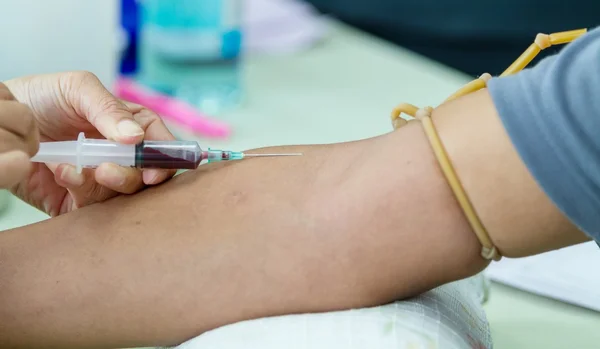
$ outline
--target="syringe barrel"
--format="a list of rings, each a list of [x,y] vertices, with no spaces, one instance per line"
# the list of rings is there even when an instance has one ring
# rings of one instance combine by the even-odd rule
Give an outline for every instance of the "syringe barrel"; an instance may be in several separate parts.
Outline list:
[[[76,141],[46,142],[41,143],[39,151],[31,161],[49,163],[69,163],[75,165],[79,173],[84,168],[95,168],[104,163],[111,163],[126,167],[172,169],[196,169],[203,159],[204,153],[197,142],[191,141],[145,141],[137,145],[126,145],[111,141],[100,139],[86,139],[82,132]]]
[[[196,169],[202,160],[202,151],[198,143],[194,141],[145,141],[135,146],[135,167],[142,168],[180,169]]]

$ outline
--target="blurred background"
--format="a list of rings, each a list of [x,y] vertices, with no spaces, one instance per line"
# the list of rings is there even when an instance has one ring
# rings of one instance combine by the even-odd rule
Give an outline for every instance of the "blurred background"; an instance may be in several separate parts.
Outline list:
[[[341,142],[376,136],[390,131],[389,112],[399,102],[436,106],[468,80],[485,72],[497,75],[514,61],[533,41],[536,34],[595,27],[600,23],[600,0],[174,0],[0,0],[0,81],[25,75],[84,69],[95,73],[108,88],[121,98],[144,105],[160,113],[178,138],[199,140],[200,145],[237,150],[273,145]],[[487,269],[487,275],[495,281],[528,291],[522,292],[493,283],[490,301],[485,306],[496,348],[597,348],[600,341],[600,297],[599,272],[589,268],[590,261],[600,263],[597,246],[591,244],[517,261],[506,260]],[[0,190],[0,231],[46,219],[44,215]],[[558,52],[561,46],[545,49],[539,57]]]
[[[514,0],[492,1],[466,0],[140,0],[0,0],[0,29],[3,39],[0,60],[0,80],[37,73],[82,69],[92,71],[117,93],[149,102],[157,95],[145,95],[141,92],[156,92],[188,104],[195,109],[198,117],[217,118],[240,106],[248,95],[243,74],[245,58],[260,55],[300,55],[328,37],[325,16],[331,17],[392,43],[405,48],[472,76],[487,72],[498,74],[506,67],[531,43],[537,32],[553,32],[597,25],[600,11],[600,0]],[[229,131],[224,124],[204,124],[178,116],[178,123],[199,134],[227,135]],[[556,52],[558,48],[549,49],[540,56]],[[169,114],[169,107],[159,111]]]
[[[348,23],[392,42],[439,61],[449,66],[475,76],[485,72],[498,75],[532,42],[537,33],[550,33],[578,28],[589,28],[597,26],[600,21],[600,1],[590,0],[411,0],[309,0],[319,10],[331,14]],[[555,52],[561,48],[557,47],[544,52],[541,57]]]
[[[300,55],[327,39],[327,17],[331,17],[387,41],[472,76],[487,72],[498,74],[506,67],[531,43],[537,32],[553,32],[597,25],[600,11],[600,0],[514,0],[492,1],[466,0],[135,0],[0,0],[0,31],[3,35],[0,74],[2,80],[24,75],[79,69],[93,71],[114,92],[131,100],[154,107],[170,121],[199,136],[227,137],[236,125],[225,116],[240,107],[252,92],[247,89],[244,72],[246,58],[260,56]],[[558,48],[549,48],[541,56],[557,52]],[[354,69],[368,69],[368,62],[363,66]]]

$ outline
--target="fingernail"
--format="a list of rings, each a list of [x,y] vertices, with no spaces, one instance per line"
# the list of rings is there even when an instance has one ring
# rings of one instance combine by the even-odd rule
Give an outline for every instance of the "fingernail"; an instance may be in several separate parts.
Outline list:
[[[117,124],[117,129],[122,136],[130,137],[134,137],[139,136],[144,134],[144,132],[140,126],[135,122],[132,120],[128,119],[124,119]]]
[[[127,172],[121,167],[116,165],[110,164],[109,166],[103,167],[102,171],[104,176],[107,181],[109,181],[112,186],[116,187],[124,185],[126,181]]]
[[[61,179],[67,183],[74,186],[80,186],[84,184],[85,180],[83,174],[77,173],[77,171],[75,167],[68,165],[66,165],[63,169],[62,173],[61,174]]]
[[[143,182],[146,184],[156,184],[158,178],[160,174],[160,171],[158,170],[144,170],[142,176],[143,174]]]
[[[52,207],[51,203],[47,201],[44,201],[43,204],[44,212],[51,216],[53,216],[51,211]]]

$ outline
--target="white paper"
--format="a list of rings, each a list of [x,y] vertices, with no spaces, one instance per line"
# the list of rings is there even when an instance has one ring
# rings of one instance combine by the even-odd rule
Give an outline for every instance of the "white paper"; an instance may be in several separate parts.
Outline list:
[[[600,311],[600,249],[595,243],[590,242],[555,251],[520,259],[504,259],[497,263],[493,263],[486,271],[487,276],[492,280],[533,293],[594,310]]]

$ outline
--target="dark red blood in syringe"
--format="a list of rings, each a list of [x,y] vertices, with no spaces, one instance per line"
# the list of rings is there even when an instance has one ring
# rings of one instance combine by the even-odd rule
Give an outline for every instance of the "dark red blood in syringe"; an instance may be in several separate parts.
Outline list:
[[[182,158],[172,156],[142,143],[136,149],[136,153],[138,155],[139,167],[144,168],[178,169],[196,169],[200,163]]]

